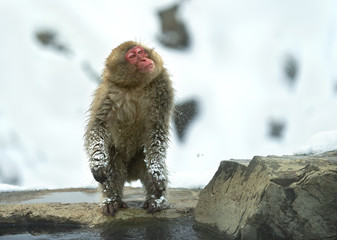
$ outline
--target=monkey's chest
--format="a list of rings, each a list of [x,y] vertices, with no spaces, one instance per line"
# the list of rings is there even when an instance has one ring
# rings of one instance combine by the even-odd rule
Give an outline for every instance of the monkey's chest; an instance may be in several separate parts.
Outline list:
[[[148,102],[146,99],[139,97],[137,98],[135,97],[126,96],[118,102],[116,102],[113,112],[109,120],[113,139],[114,142],[117,147],[128,148],[136,148],[143,145],[144,138],[146,134],[146,126],[149,119],[150,114],[147,106]]]

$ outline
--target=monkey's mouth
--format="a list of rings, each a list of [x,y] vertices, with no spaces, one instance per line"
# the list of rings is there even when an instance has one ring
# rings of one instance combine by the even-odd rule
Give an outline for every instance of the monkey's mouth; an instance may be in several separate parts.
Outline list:
[[[152,63],[148,63],[150,64],[144,65],[139,68],[140,72],[144,73],[147,72],[152,72],[154,69],[154,64]]]

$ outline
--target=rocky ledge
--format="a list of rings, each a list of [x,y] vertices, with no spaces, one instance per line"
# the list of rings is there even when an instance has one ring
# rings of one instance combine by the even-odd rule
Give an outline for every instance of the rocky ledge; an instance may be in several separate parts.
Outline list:
[[[171,208],[154,214],[149,214],[141,208],[144,200],[144,191],[140,188],[131,188],[127,187],[124,192],[125,200],[128,204],[129,208],[120,210],[115,217],[108,217],[103,215],[99,203],[99,194],[97,189],[71,189],[49,190],[35,191],[13,192],[6,192],[0,193],[0,225],[30,225],[49,224],[56,225],[60,224],[65,225],[82,225],[93,227],[103,226],[114,222],[133,219],[134,220],[146,220],[150,218],[163,218],[168,219],[191,216],[199,195],[200,190],[182,189],[169,189],[168,193],[168,197],[172,206]]]
[[[221,230],[223,238],[230,239],[243,239],[247,240],[264,239],[294,239],[298,240],[305,239],[337,239],[337,150],[316,155],[288,156],[279,157],[275,156],[261,157],[257,156],[252,159],[248,166],[231,161],[223,161],[213,178],[201,193],[195,211],[195,220],[199,223]]]
[[[145,221],[156,219],[190,219],[195,215],[196,225],[213,230],[220,239],[240,239],[249,240],[264,239],[273,240],[294,239],[298,240],[321,239],[337,239],[337,150],[316,155],[304,155],[255,157],[251,160],[241,160],[223,161],[211,181],[202,191],[195,189],[169,189],[168,196],[172,208],[153,214],[148,214],[141,207],[145,197],[142,188],[125,188],[124,199],[128,204],[130,208],[120,210],[115,217],[107,217],[102,214],[99,204],[99,194],[96,189],[74,189],[52,190],[17,192],[6,192],[0,193],[0,226],[13,226],[27,225],[31,226],[43,224],[99,227],[118,222],[123,224],[124,219],[132,222]]]

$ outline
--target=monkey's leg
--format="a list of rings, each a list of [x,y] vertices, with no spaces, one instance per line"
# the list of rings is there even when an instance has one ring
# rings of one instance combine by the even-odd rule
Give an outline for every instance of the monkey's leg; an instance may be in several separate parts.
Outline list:
[[[107,168],[106,179],[102,184],[103,196],[106,198],[103,202],[104,206],[103,207],[103,214],[108,215],[114,216],[118,210],[118,208],[127,208],[127,204],[122,201],[124,184],[126,180],[127,174],[127,168],[124,162],[124,158],[120,154],[116,153],[114,157],[110,162]]]
[[[152,175],[147,167],[145,160],[144,148],[140,148],[137,152],[135,156],[131,159],[128,165],[128,181],[131,181],[135,180],[140,179],[146,191],[146,200],[143,206],[149,212],[156,212],[169,207],[168,203],[164,195],[165,191],[158,189],[158,183],[154,183]],[[166,187],[166,182],[165,185]]]

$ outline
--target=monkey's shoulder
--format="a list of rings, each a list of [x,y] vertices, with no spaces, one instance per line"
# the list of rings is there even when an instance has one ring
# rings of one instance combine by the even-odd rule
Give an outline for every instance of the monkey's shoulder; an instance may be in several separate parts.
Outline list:
[[[152,90],[149,90],[149,91],[161,92],[161,90],[167,91],[171,91],[173,92],[172,82],[168,73],[165,69],[165,72],[163,69],[163,72],[150,82],[146,87],[147,88]]]

